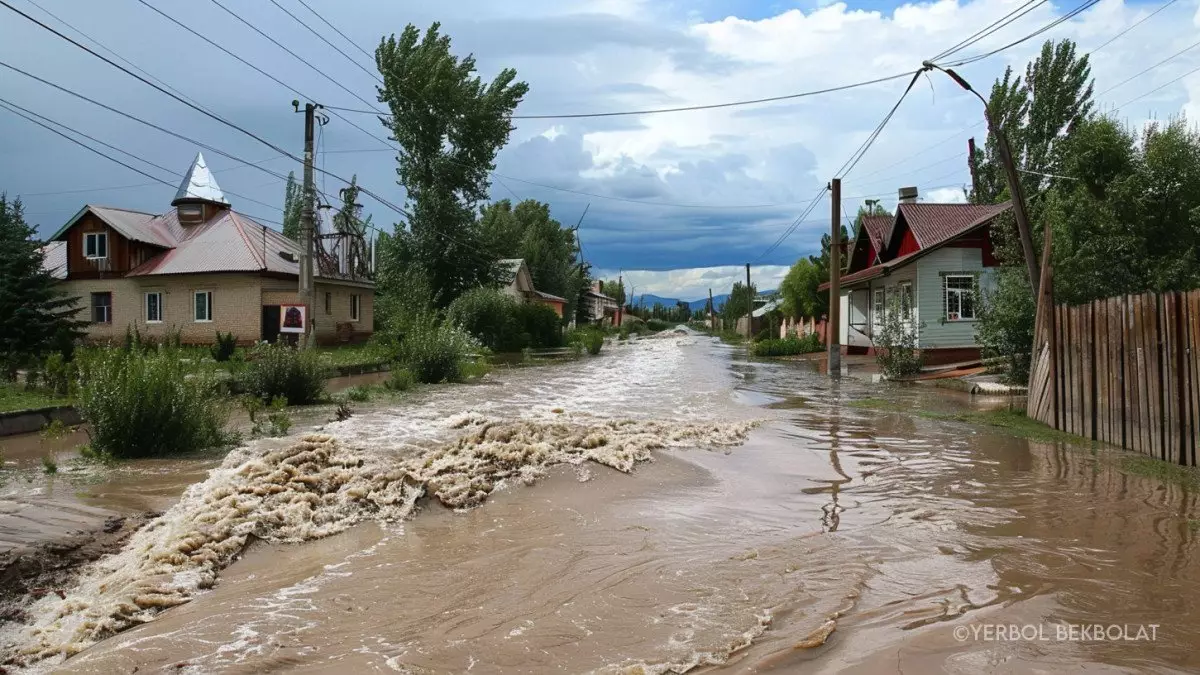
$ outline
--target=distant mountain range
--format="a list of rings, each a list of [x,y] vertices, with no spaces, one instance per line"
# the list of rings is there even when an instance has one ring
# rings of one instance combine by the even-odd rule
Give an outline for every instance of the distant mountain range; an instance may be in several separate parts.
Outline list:
[[[671,298],[659,296],[651,294],[641,294],[633,297],[633,305],[638,306],[652,307],[656,304],[661,304],[666,307],[675,307],[680,300],[676,298]],[[691,311],[702,310],[706,308],[708,300],[706,297],[698,300],[688,301],[687,303]],[[723,307],[729,297],[728,293],[713,296],[713,304],[718,311]],[[760,292],[760,295],[774,293],[777,291],[771,290]]]

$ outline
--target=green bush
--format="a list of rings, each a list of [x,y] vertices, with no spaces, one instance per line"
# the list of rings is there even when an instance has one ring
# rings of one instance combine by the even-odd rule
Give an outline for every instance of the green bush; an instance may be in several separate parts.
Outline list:
[[[754,340],[757,341],[766,341],[776,339],[773,332],[770,327],[765,327],[756,334],[755,333]]]
[[[431,316],[424,321],[414,322],[398,345],[396,351],[396,360],[412,372],[417,381],[424,383],[438,383],[446,381],[458,381],[461,377],[461,366],[480,346],[477,340],[456,325],[448,321],[437,325]]]
[[[600,352],[604,342],[604,333],[598,330],[592,329],[586,329],[579,332],[579,341],[590,355],[596,355]]]
[[[213,360],[219,362],[227,362],[232,358],[235,352],[237,341],[235,336],[231,333],[227,333],[223,335],[218,331],[216,334],[216,343],[210,347],[210,352]]]
[[[985,294],[978,325],[978,340],[986,357],[1003,357],[1007,363],[1007,378],[1010,382],[1024,384],[1028,381],[1034,338],[1034,331],[1036,308],[1032,292],[1026,275],[1014,268],[1000,268],[994,290]]]
[[[899,301],[890,302],[882,320],[880,330],[874,341],[877,355],[876,360],[883,374],[889,379],[896,379],[911,376],[920,372],[923,362],[918,343],[919,325],[913,326],[911,319],[905,319],[905,313]]]
[[[92,450],[100,454],[119,458],[154,456],[187,452],[227,444],[231,438],[222,431],[228,411],[214,382],[188,368],[172,350],[162,349],[145,354],[135,351],[105,349],[92,354],[81,362],[77,406],[88,427]]]
[[[661,319],[653,318],[645,322],[645,325],[648,330],[652,332],[660,332],[673,327],[673,324]]]
[[[402,367],[395,367],[391,371],[383,386],[389,390],[401,392],[410,390],[417,384],[416,379],[412,372],[406,368]]]
[[[556,347],[562,344],[561,320],[550,306],[539,303],[521,303],[499,290],[488,288],[477,288],[465,293],[454,301],[447,310],[447,321],[459,327],[478,340],[484,346],[495,352],[516,352],[527,347]]]
[[[360,386],[356,386],[345,390],[344,395],[347,400],[357,402],[366,402],[370,400],[371,396],[371,391],[368,387]]]
[[[263,400],[270,400],[282,396],[290,405],[301,405],[314,403],[324,399],[326,394],[326,373],[319,360],[318,353],[313,350],[300,350],[281,342],[274,344],[263,344],[255,348],[250,355],[251,361],[239,377],[243,390]]]
[[[42,372],[42,377],[46,386],[59,396],[69,396],[74,388],[78,373],[77,362],[66,360],[62,353],[51,353],[45,360]]]
[[[547,348],[560,347],[563,343],[561,323],[561,319],[558,315],[550,306],[538,303],[517,304],[514,315],[516,324],[520,327],[521,336],[529,340],[521,346],[529,346],[537,348]]]
[[[518,303],[510,296],[497,289],[489,288],[478,288],[468,291],[452,302],[448,308],[446,320],[462,329],[479,340],[482,345],[496,352],[507,352],[518,351],[523,347],[516,315]]]
[[[801,338],[793,337],[763,340],[755,343],[752,348],[752,353],[756,356],[762,356],[766,357],[795,355],[820,352],[823,347],[817,335],[813,333]]]

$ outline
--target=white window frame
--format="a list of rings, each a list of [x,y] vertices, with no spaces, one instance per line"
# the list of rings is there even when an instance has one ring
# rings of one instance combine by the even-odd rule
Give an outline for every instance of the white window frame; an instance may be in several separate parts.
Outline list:
[[[157,324],[163,322],[164,309],[163,298],[164,294],[160,291],[145,292],[143,306],[145,319],[147,324]],[[157,296],[157,309],[158,317],[153,320],[150,315],[150,300],[151,296]]]
[[[324,299],[324,308],[326,316],[332,314],[332,292],[326,292]]]
[[[910,281],[903,281],[897,283],[897,291],[903,319],[907,322],[913,318],[915,297],[913,290],[913,283]]]
[[[873,289],[873,302],[872,306],[873,310],[872,324],[876,332],[881,330],[886,316],[887,306],[885,287],[877,287]]]
[[[357,294],[350,294],[351,304],[351,322],[358,323],[361,319],[361,295]]]
[[[84,234],[84,250],[85,258],[91,260],[100,260],[107,259],[109,251],[107,236],[107,232],[88,232]],[[104,254],[100,256],[101,241],[103,244]],[[88,253],[90,243],[91,250],[95,251],[91,254]]]
[[[213,298],[214,292],[211,290],[196,290],[193,295],[193,301],[192,305],[194,320],[195,323],[209,323],[213,322]],[[206,318],[198,318],[197,316],[195,299],[202,295],[206,296]]]
[[[114,300],[112,291],[92,292],[89,297],[90,305],[91,323],[99,325],[111,325],[113,322],[113,304]],[[98,306],[95,303],[95,298],[100,295],[107,295],[109,300],[108,306],[101,305],[100,307],[105,307],[107,311],[107,321],[96,321],[96,310]]]
[[[976,284],[976,276],[969,274],[948,274],[943,277],[943,308],[946,322],[968,322],[977,320],[977,300],[975,288]],[[964,294],[971,298],[971,316],[962,316],[963,298]],[[969,284],[969,288],[950,288],[950,280],[966,280]],[[951,312],[951,305],[950,300],[953,295],[957,300],[958,312]]]

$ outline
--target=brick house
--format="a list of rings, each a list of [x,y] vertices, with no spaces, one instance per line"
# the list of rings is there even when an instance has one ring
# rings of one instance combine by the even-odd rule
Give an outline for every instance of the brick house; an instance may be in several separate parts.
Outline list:
[[[176,330],[185,344],[212,344],[218,331],[232,333],[241,344],[275,339],[280,335],[281,315],[288,305],[305,305],[298,292],[300,246],[285,236],[233,210],[198,152],[167,213],[153,214],[119,208],[86,205],[52,236],[46,248],[46,266],[59,278],[69,294],[78,297],[80,318],[88,321],[87,338],[93,342],[122,339],[131,325],[143,335],[159,339]],[[306,311],[320,343],[363,340],[373,332],[374,283],[367,277],[350,273],[345,261],[318,254],[315,290],[317,306]]]

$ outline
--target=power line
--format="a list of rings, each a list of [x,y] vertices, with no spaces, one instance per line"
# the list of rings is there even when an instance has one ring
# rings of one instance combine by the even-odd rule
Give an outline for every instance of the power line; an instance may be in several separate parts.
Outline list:
[[[919,78],[925,70],[921,69],[913,73],[910,82],[895,104],[888,112],[877,126],[860,147],[834,175],[839,178],[843,178],[850,173],[877,139],[900,106]]]
[[[270,0],[271,3],[290,17],[327,45],[335,50],[353,64],[368,75],[382,84],[383,80],[375,73],[364,67],[356,60],[351,57],[290,11],[285,8],[275,0]]]
[[[200,33],[191,27],[144,0],[137,1],[185,31],[189,33],[282,87],[297,97],[311,101],[316,99],[309,96],[271,74],[212,39]],[[389,149],[392,148],[385,140],[374,134],[342,115],[334,112],[334,115],[358,131],[382,144]]]
[[[1196,72],[1200,72],[1200,67],[1197,67],[1157,87],[1123,103],[1113,110],[1118,110],[1129,104],[1140,100],[1165,88],[1170,85],[1175,83]]]
[[[948,64],[938,64],[947,68],[957,67],[982,60],[1025,42],[1071,19],[1097,4],[1101,0],[1087,0],[1073,10],[1033,32],[1021,38],[996,49]]]
[[[218,115],[189,102],[177,95],[109,59],[31,16],[14,7],[5,0],[0,0],[0,6],[4,7],[108,64],[179,102],[221,123],[242,133],[276,151],[286,155],[298,162],[302,161],[299,157],[268,141],[254,133]],[[407,212],[363,186],[359,186],[361,191],[396,213],[407,217]],[[350,181],[330,172],[323,172],[348,185]],[[218,0],[212,0],[215,4]]]
[[[1178,0],[1169,0],[1153,12],[1140,20],[1134,23],[1102,44],[1090,50],[1091,54],[1099,51],[1127,33],[1134,29],[1169,7],[1174,4]]]
[[[303,0],[296,0],[307,9],[326,25],[333,30],[348,43],[357,49],[369,59],[374,61],[374,56],[369,53],[361,47],[354,41],[330,22]]]
[[[721,103],[667,108],[588,113],[526,115],[511,115],[510,119],[518,120],[595,118],[657,114],[736,107],[789,100],[842,91],[904,78],[910,74],[906,72],[893,75],[832,87],[778,96]],[[353,113],[378,114],[378,111],[356,109],[331,106],[329,110],[339,110]]]
[[[269,41],[305,65],[361,102],[368,107],[373,107],[372,103],[368,101],[347,87],[312,64],[241,16],[227,7],[218,0],[209,0],[215,5],[255,32]],[[377,109],[375,114],[386,114]]]
[[[772,253],[786,238],[792,234],[799,225],[815,208],[829,190],[827,185],[813,200],[801,215],[797,217],[787,230],[752,263],[756,264]]]
[[[1199,46],[1200,46],[1200,40],[1189,46],[1158,62],[1153,65],[1146,68],[1136,74],[1105,90],[1096,95],[1097,97],[1102,96],[1138,78],[1152,70],[1166,63]]]
[[[929,59],[931,61],[937,61],[948,57],[990,36],[1048,1],[1046,0],[1028,0],[1025,4],[1018,7],[1007,14],[948,49]]]

